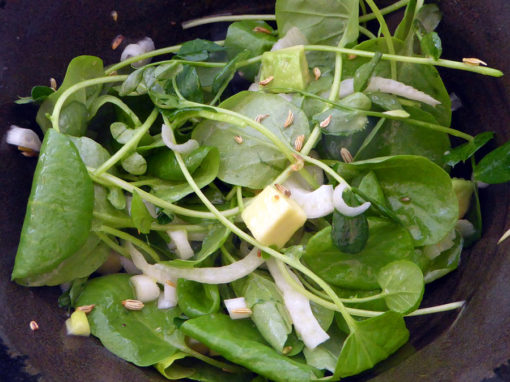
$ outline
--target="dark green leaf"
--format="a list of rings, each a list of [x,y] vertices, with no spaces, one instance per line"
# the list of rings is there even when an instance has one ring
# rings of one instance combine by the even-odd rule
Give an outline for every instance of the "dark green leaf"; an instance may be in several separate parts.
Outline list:
[[[353,217],[349,217],[342,214],[335,210],[333,214],[331,234],[332,241],[339,250],[346,253],[353,254],[360,253],[366,245],[369,236],[368,221],[365,215],[363,214]]]
[[[148,173],[161,179],[173,181],[184,181],[185,178],[180,168],[173,151],[165,147],[154,152],[151,156],[147,158]],[[207,156],[211,148],[206,146],[202,146],[188,154],[182,155],[187,168],[192,175]]]
[[[425,282],[429,283],[442,277],[458,267],[463,246],[463,237],[458,233],[456,233],[452,247],[442,252],[436,257],[432,259],[423,254],[420,255],[420,259],[416,261],[422,269]]]
[[[439,59],[442,53],[442,45],[441,40],[439,36],[436,32],[429,32],[423,36],[420,42],[421,47],[422,51],[426,56],[431,56],[435,61]]]
[[[180,73],[176,77],[176,84],[179,91],[184,98],[191,101],[202,103],[204,99],[199,78],[196,70],[193,66],[185,65]]]
[[[245,49],[237,54],[237,55],[229,61],[215,77],[212,86],[212,93],[215,94],[222,90],[223,87],[231,81],[234,76],[236,72],[238,63],[249,58],[249,51]]]
[[[61,112],[59,120],[59,128],[61,132],[68,135],[77,136],[83,136],[87,129],[87,124],[88,112],[86,106],[82,103],[75,101],[66,103]]]
[[[87,281],[87,277],[83,278],[77,279],[71,283],[71,287],[60,296],[58,300],[59,307],[63,308],[70,309],[75,305],[76,301],[82,292]]]
[[[491,184],[503,183],[510,180],[510,140],[503,145],[497,148],[485,156],[474,168],[473,175],[476,180]]]
[[[54,93],[54,89],[51,88],[46,86],[34,86],[31,91],[31,96],[29,97],[21,97],[17,100],[14,102],[17,104],[35,103],[39,104],[43,102],[47,97],[53,93]]]
[[[48,272],[56,267],[64,260],[81,248],[87,239],[91,227],[94,198],[92,182],[75,146],[66,136],[51,129],[45,135],[35,173],[15,262],[12,279],[29,277]]]
[[[185,60],[194,61],[204,61],[208,59],[210,53],[215,52],[221,51],[225,48],[210,41],[201,39],[194,39],[196,40],[189,41],[182,44],[180,49],[176,54],[176,56]]]
[[[402,20],[396,29],[394,35],[395,38],[400,40],[405,41],[412,29],[415,15],[417,0],[410,0],[406,8],[404,16]]]
[[[154,220],[147,209],[143,200],[137,192],[134,192],[132,198],[130,212],[133,222],[140,233],[148,234],[151,229],[151,225]]]
[[[220,298],[218,288],[218,286],[214,284],[204,284],[189,280],[179,279],[177,285],[178,304],[183,313],[191,318],[218,312],[220,305]]]
[[[493,138],[494,134],[493,132],[482,132],[484,133],[477,134],[472,141],[462,144],[448,151],[444,156],[444,163],[452,167],[462,161],[463,162],[470,158],[474,154],[489,141]]]
[[[128,78],[122,83],[119,93],[120,96],[124,96],[129,94],[135,91],[138,87],[143,78],[143,73],[145,69],[146,68],[141,68],[136,70],[129,74]]]
[[[355,92],[360,92],[364,91],[367,87],[372,76],[376,66],[381,59],[382,55],[380,52],[375,52],[375,54],[369,62],[362,65],[357,69],[354,75],[353,86]]]

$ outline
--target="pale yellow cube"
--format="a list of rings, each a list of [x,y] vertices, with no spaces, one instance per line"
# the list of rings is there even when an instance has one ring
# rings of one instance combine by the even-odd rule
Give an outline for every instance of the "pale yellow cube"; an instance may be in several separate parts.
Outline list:
[[[303,226],[306,220],[306,215],[299,205],[293,200],[278,190],[273,186],[267,186],[261,193],[257,195],[245,209],[242,214],[242,218],[248,228],[256,239],[264,245],[275,245],[282,248],[285,244],[298,229]]]

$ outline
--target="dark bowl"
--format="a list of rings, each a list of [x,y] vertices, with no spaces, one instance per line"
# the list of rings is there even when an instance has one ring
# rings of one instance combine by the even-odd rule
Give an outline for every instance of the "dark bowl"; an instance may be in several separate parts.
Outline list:
[[[0,273],[0,381],[67,381],[71,380],[134,381],[162,380],[152,369],[137,368],[113,356],[94,338],[67,337],[63,326],[67,312],[57,308],[58,288],[23,288],[9,281],[36,160],[22,157],[15,148],[5,143],[4,135],[11,123],[37,129],[34,120],[35,110],[31,107],[14,105],[12,100],[28,94],[34,84],[48,84],[50,76],[61,82],[67,63],[79,54],[99,55],[108,64],[117,61],[122,47],[113,51],[110,45],[116,35],[121,34],[132,40],[148,35],[160,47],[199,36],[211,39],[220,39],[226,30],[224,24],[198,28],[190,32],[181,30],[180,21],[233,9],[237,13],[272,12],[272,2],[250,2],[214,0],[177,1],[149,0],[100,1],[0,0],[0,109],[1,153],[0,170],[1,182],[0,239],[2,251]],[[484,226],[484,238],[464,254],[459,269],[428,287],[423,306],[464,299],[468,302],[462,311],[408,320],[412,334],[410,343],[376,370],[354,379],[385,381],[510,381],[510,262],[507,255],[510,249],[510,240],[497,247],[496,242],[508,225],[509,185],[500,185],[481,190]],[[440,30],[446,57],[458,60],[464,57],[478,57],[510,74],[510,0],[443,0],[440,5],[445,15]],[[472,134],[486,130],[495,131],[497,144],[510,139],[509,78],[496,79],[468,73],[442,70],[448,88],[461,98],[465,107],[454,113],[454,126]],[[41,328],[33,333],[29,328],[30,320],[36,320]],[[118,21],[114,21],[111,15],[112,10],[118,11]]]

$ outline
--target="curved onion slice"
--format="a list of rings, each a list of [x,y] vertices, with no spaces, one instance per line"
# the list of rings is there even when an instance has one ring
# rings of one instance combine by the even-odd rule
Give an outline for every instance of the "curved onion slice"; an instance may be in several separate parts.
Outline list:
[[[162,126],[162,131],[161,136],[164,144],[169,148],[174,151],[179,153],[184,154],[191,152],[199,147],[198,141],[191,139],[186,142],[182,144],[176,144],[173,138],[173,134],[170,127],[164,124]]]
[[[329,215],[334,211],[333,198],[333,189],[332,185],[323,185],[313,191],[308,191],[298,187],[294,184],[287,182],[284,184],[291,192],[291,197],[303,210],[308,218],[317,218]]]
[[[132,57],[135,57],[151,51],[155,49],[154,43],[152,39],[148,37],[146,37],[135,44],[130,44],[126,46],[121,55],[121,61],[124,61]],[[138,68],[150,63],[151,58],[147,58],[136,62],[132,64],[133,67]]]
[[[282,293],[285,305],[288,311],[297,332],[300,336],[307,348],[313,349],[330,338],[328,334],[323,330],[313,313],[311,309],[310,302],[306,297],[295,290],[292,287],[285,279],[281,273],[275,260],[270,258],[267,262],[268,268],[278,288]],[[301,284],[298,278],[289,271],[292,278],[299,284]]]
[[[15,125],[11,125],[7,133],[6,140],[7,143],[12,145],[19,146],[33,150],[39,152],[41,146],[41,142],[37,134],[33,131],[29,129],[19,127]]]
[[[436,106],[441,103],[437,100],[425,93],[401,82],[394,80],[376,76],[371,78],[366,90],[369,91],[375,91],[392,94],[413,100],[419,101],[432,106]],[[341,81],[339,96],[342,98],[353,93],[354,91],[353,78]]]
[[[167,231],[167,232],[176,248],[176,254],[182,259],[186,260],[194,256],[194,252],[188,240],[187,231],[183,230],[179,230],[171,231]]]
[[[250,317],[252,313],[251,309],[247,305],[244,297],[237,297],[239,298],[228,299],[224,299],[224,303],[227,310],[231,319],[242,319]]]
[[[163,293],[160,294],[158,301],[158,308],[161,309],[168,309],[176,306],[178,302],[177,292],[176,291],[176,287],[170,283],[165,281],[164,285],[164,289]]]
[[[126,243],[127,247],[131,255],[135,266],[142,270],[143,273],[161,283],[164,283],[168,280],[175,280],[179,278],[195,281],[207,284],[220,284],[232,282],[249,274],[261,265],[265,261],[257,255],[258,249],[255,248],[243,259],[226,266],[219,267],[199,268],[181,268],[173,267],[161,264],[148,264],[143,256],[131,243]]]
[[[130,282],[133,287],[135,291],[136,299],[144,303],[152,301],[158,299],[160,292],[159,287],[153,279],[145,275],[135,275],[130,278]]]
[[[353,217],[361,214],[365,212],[371,206],[371,202],[366,202],[359,206],[355,207],[351,207],[347,205],[343,199],[342,195],[347,186],[345,183],[341,183],[334,189],[333,196],[333,203],[335,208],[342,214],[349,217]]]
[[[272,47],[271,51],[274,51],[294,46],[299,45],[306,45],[308,42],[304,34],[296,27],[291,27],[285,35],[285,36],[279,39]]]

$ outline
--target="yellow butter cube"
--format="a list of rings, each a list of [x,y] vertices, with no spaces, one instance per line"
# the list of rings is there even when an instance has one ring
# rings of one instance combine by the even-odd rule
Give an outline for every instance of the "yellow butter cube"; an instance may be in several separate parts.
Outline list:
[[[242,214],[242,218],[248,228],[256,239],[264,245],[275,245],[282,248],[285,244],[298,229],[303,226],[306,220],[306,215],[298,204],[273,186],[267,186],[261,193],[257,195],[245,209]]]

